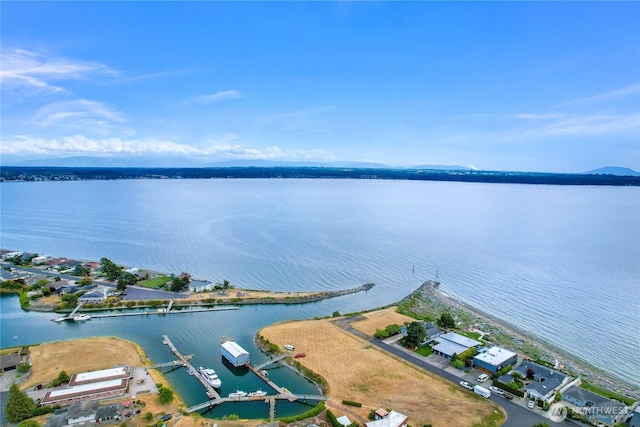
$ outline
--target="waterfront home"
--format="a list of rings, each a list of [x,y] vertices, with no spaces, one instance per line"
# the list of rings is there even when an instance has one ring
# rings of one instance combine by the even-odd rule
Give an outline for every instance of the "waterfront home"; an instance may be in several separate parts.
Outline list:
[[[495,375],[499,371],[505,367],[510,365],[512,366],[516,365],[518,360],[517,353],[498,346],[495,346],[488,349],[488,350],[477,355],[473,359],[473,366],[478,369],[483,371],[491,375]]]
[[[420,345],[424,345],[438,337],[442,335],[443,331],[436,326],[433,322],[420,321],[421,326],[422,326],[426,333],[425,341]],[[407,326],[406,324],[401,327],[400,332],[403,336],[407,336]]]
[[[453,354],[460,354],[474,347],[479,350],[482,346],[481,343],[473,339],[461,335],[454,332],[451,332],[441,335],[437,338],[438,344],[432,347],[433,352],[450,360]]]
[[[531,379],[533,380],[524,387],[525,395],[534,400],[538,399],[549,402],[554,399],[555,391],[569,382],[570,378],[563,374],[552,369],[530,361],[524,361],[518,367],[513,369],[511,373],[518,371],[523,379]]]
[[[380,409],[375,412],[375,421],[367,422],[366,425],[368,427],[406,427],[408,423],[408,416],[392,410],[387,413],[387,411],[383,409],[381,411]]]
[[[107,297],[107,293],[103,290],[93,290],[95,291],[88,292],[78,298],[78,303],[89,304],[100,304],[105,301]]]
[[[35,265],[39,265],[44,264],[49,260],[51,259],[51,256],[47,255],[40,255],[42,256],[37,256],[33,258],[32,257],[31,263]]]
[[[622,421],[628,410],[626,405],[615,400],[604,397],[575,385],[573,385],[564,391],[562,395],[562,400],[569,403],[579,412],[585,415],[589,421],[596,424],[601,423],[608,426],[612,426]]]

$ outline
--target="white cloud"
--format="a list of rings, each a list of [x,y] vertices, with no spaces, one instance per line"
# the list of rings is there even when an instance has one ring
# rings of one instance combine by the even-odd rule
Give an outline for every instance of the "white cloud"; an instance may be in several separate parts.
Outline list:
[[[525,117],[528,125],[507,131],[507,135],[512,138],[526,138],[546,136],[571,136],[576,137],[620,133],[620,132],[631,131],[636,132],[640,131],[640,113],[632,113],[630,114],[602,114],[580,115],[540,115],[534,125],[530,125],[530,121],[531,117]]]
[[[243,146],[239,144],[232,144],[223,142],[238,139],[233,133],[222,136],[215,144],[202,148],[160,139],[143,139],[109,138],[94,139],[81,135],[47,139],[24,136],[17,136],[12,140],[4,141],[0,147],[0,153],[4,155],[39,156],[57,157],[70,156],[114,156],[130,154],[135,155],[181,155],[202,158],[225,160],[239,159],[256,160],[303,160],[326,161],[335,160],[335,157],[322,150],[284,150],[274,144],[263,149]]]
[[[42,107],[35,113],[31,119],[31,124],[41,128],[58,127],[66,129],[84,130],[92,132],[105,134],[114,132],[130,134],[130,130],[122,126],[126,119],[123,113],[114,109],[108,105],[100,102],[82,99],[76,100],[50,103]]]
[[[640,96],[640,83],[636,83],[621,88],[590,96],[576,99],[565,102],[560,106],[567,106],[577,104],[586,104],[597,103],[608,100],[625,97],[632,96]]]
[[[206,104],[223,100],[241,98],[242,94],[238,91],[234,90],[229,90],[227,91],[223,91],[208,95],[198,96],[193,98],[193,101],[202,104]]]
[[[18,90],[32,94],[53,93],[65,91],[62,87],[52,83],[56,81],[84,79],[93,74],[117,74],[117,72],[106,65],[91,61],[76,60],[63,57],[49,57],[44,54],[21,49],[4,49],[0,55],[2,66],[0,73],[0,81],[2,85],[2,90]]]

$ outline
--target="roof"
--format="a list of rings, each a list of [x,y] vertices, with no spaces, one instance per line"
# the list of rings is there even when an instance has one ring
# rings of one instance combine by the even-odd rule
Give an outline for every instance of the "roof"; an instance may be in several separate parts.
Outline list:
[[[13,367],[17,366],[22,362],[22,358],[18,352],[17,352],[6,355],[0,356],[0,369],[5,369],[9,367]]]
[[[89,401],[71,405],[68,409],[67,418],[70,419],[95,415],[98,405],[98,401]]]
[[[100,406],[97,409],[96,418],[99,419],[110,417],[112,417],[119,413],[121,411],[121,407],[120,403],[116,403],[118,404],[112,404]]]
[[[533,381],[525,387],[525,390],[532,390],[536,391],[539,395],[543,396],[547,396],[551,392],[555,390],[562,382],[557,378],[551,378],[541,382]]]
[[[54,390],[47,393],[50,398],[46,400],[65,398],[63,397],[79,394],[89,394],[100,391],[104,389],[110,389],[125,386],[126,388],[126,382],[120,379],[114,379],[116,380],[111,380],[92,383],[78,385],[64,389]]]
[[[520,372],[523,378],[527,376],[527,370],[532,369],[535,377],[547,379],[554,377],[559,379],[562,383],[567,376],[552,369],[538,364],[530,361],[524,361],[517,367],[512,370]]]
[[[393,410],[391,410],[388,416],[382,419],[374,421],[368,422],[366,424],[367,427],[397,427],[402,425],[406,423],[409,418],[405,415],[400,413]]]
[[[459,354],[467,350],[469,348],[446,340],[440,342],[431,348],[435,351],[440,352],[450,356],[454,354],[454,353]],[[443,337],[442,335],[437,339],[441,339]]]
[[[584,402],[589,401],[600,406],[604,406],[605,404],[608,406],[626,406],[621,403],[615,400],[607,398],[575,385],[573,385],[564,391],[563,397],[568,396],[580,401]]]
[[[237,357],[246,354],[248,355],[249,353],[236,343],[232,341],[227,341],[222,344],[222,347],[228,351],[233,357]]]
[[[478,360],[489,364],[494,366],[498,366],[517,355],[515,352],[503,348],[501,347],[495,346],[488,349],[487,351],[477,355],[473,358]]]
[[[347,416],[346,415],[336,418],[339,423],[345,427],[350,425],[351,423],[351,422]]]
[[[73,376],[70,384],[75,386],[79,384],[100,382],[105,380],[118,379],[129,377],[129,371],[127,366],[121,366],[114,368],[94,371],[79,373]]]
[[[461,335],[454,332],[451,332],[444,334],[439,337],[440,340],[444,339],[462,346],[464,346],[467,348],[473,347],[481,345],[481,343],[475,340]]]

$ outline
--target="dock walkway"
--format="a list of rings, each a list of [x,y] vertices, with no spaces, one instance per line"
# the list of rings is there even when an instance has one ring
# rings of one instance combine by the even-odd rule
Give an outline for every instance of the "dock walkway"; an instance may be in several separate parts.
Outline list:
[[[271,364],[275,363],[289,356],[289,354],[283,354],[269,360],[265,362],[255,366],[255,369],[259,371],[263,369],[267,366]]]
[[[221,396],[217,392],[205,379],[200,372],[191,365],[188,360],[189,359],[187,356],[183,356],[177,349],[171,341],[167,335],[163,335],[162,343],[169,347],[172,352],[184,366],[191,371],[201,384],[205,387],[207,396],[213,400],[220,400]]]

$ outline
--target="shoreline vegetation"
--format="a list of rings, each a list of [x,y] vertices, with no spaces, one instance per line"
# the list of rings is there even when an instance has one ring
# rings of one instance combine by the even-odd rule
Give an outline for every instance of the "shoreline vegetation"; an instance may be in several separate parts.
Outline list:
[[[460,332],[466,332],[471,331],[492,344],[506,347],[534,361],[554,367],[558,367],[572,376],[579,376],[591,384],[597,384],[605,388],[638,400],[640,396],[640,387],[636,384],[629,383],[592,365],[575,355],[559,348],[539,337],[533,335],[504,320],[496,318],[463,302],[459,299],[440,290],[437,281],[427,281],[416,290],[398,303],[398,312],[419,320],[435,320],[443,312],[449,312],[456,320],[456,329]]]
[[[527,184],[568,185],[640,186],[640,176],[599,174],[559,173],[505,171],[494,171],[467,169],[431,169],[427,167],[412,169],[343,167],[289,166],[250,166],[228,167],[178,168],[110,167],[57,167],[35,166],[5,166],[0,172],[0,182],[49,181],[138,179],[165,179],[258,178],[357,179],[410,180]]]

